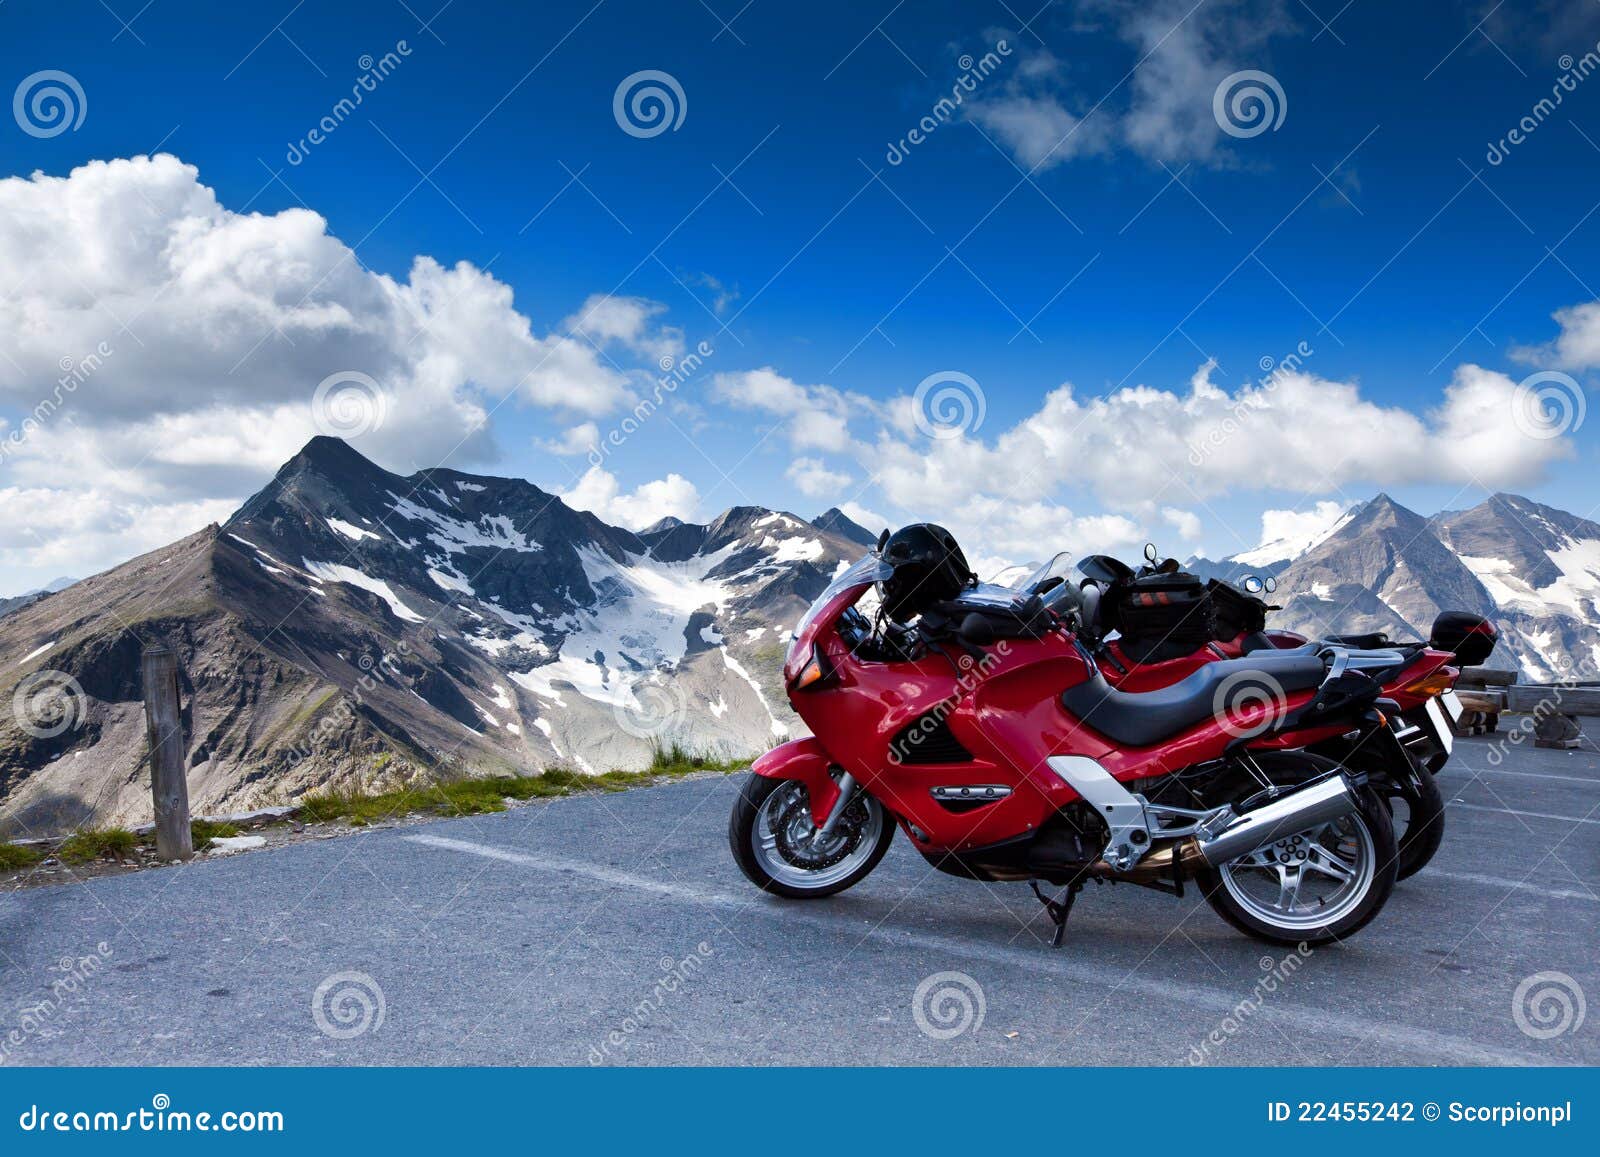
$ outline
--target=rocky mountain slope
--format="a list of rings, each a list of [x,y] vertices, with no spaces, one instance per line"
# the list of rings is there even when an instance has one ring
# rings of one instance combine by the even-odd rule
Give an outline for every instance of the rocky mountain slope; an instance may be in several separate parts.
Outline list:
[[[157,640],[177,648],[183,663],[192,806],[203,813],[285,802],[308,790],[332,786],[387,787],[425,775],[522,772],[556,765],[592,770],[642,766],[658,744],[731,755],[755,753],[799,729],[777,678],[788,630],[841,564],[858,556],[872,536],[834,510],[821,526],[782,512],[739,506],[704,526],[668,521],[638,534],[608,525],[523,481],[434,469],[402,478],[383,470],[337,439],[315,438],[227,522],[15,610],[0,620],[0,696],[17,708],[0,716],[0,835],[148,816],[149,793],[138,677],[140,648]]]
[[[1517,668],[1528,681],[1553,681],[1574,671],[1587,680],[1600,676],[1600,524],[1510,494],[1496,494],[1468,511],[1445,512],[1429,520],[1382,495],[1349,511],[1333,533],[1277,570],[1279,611],[1273,624],[1312,635],[1381,630],[1396,638],[1426,638],[1434,617],[1442,610],[1463,610],[1487,616],[1500,628],[1502,639],[1490,664]]]

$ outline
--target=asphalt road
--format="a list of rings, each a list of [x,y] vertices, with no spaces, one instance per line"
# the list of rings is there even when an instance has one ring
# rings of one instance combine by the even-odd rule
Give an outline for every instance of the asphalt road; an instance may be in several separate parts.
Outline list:
[[[1191,1064],[1600,1064],[1600,1007],[1577,1019],[1581,1000],[1600,1000],[1600,755],[1516,748],[1494,767],[1488,739],[1463,740],[1442,781],[1451,805],[1445,846],[1429,871],[1401,885],[1380,919],[1344,945],[1296,955],[1237,935],[1203,904],[1120,885],[1085,892],[1064,949],[1049,949],[1046,923],[1024,885],[982,886],[933,873],[902,839],[865,883],[833,900],[794,904],[756,894],[729,860],[724,826],[739,777],[702,779],[623,794],[567,799],[499,815],[401,827],[73,885],[19,890],[0,897],[0,1064]]]

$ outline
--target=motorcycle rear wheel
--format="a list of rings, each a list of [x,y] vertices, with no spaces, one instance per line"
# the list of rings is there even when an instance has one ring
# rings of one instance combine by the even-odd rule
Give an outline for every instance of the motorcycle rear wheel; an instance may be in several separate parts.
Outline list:
[[[830,838],[820,841],[810,815],[807,789],[799,781],[774,779],[748,774],[730,815],[729,840],[734,859],[746,877],[764,891],[788,899],[812,899],[833,895],[855,885],[875,868],[894,839],[895,824],[881,804],[866,792],[857,792]]]
[[[1369,923],[1385,905],[1395,883],[1398,857],[1393,827],[1383,800],[1370,787],[1357,789],[1358,810],[1341,820],[1292,835],[1220,867],[1197,872],[1197,880],[1213,909],[1239,931],[1274,944],[1313,945],[1344,939]],[[1258,755],[1252,760],[1273,787],[1293,787],[1338,769],[1334,761],[1303,752]],[[1266,794],[1259,781],[1243,768],[1224,775],[1206,796],[1211,807],[1231,802],[1246,806],[1265,802]]]

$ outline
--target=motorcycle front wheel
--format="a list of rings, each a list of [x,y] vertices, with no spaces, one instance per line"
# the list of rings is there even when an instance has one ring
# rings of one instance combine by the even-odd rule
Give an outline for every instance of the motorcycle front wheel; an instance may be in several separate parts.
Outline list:
[[[1239,930],[1260,939],[1279,944],[1318,944],[1344,939],[1369,923],[1385,905],[1397,878],[1397,849],[1392,823],[1384,801],[1369,788],[1359,788],[1357,810],[1336,821],[1289,834],[1245,856],[1196,874],[1204,895],[1217,913]],[[1333,761],[1304,752],[1253,756],[1256,771],[1275,788],[1293,787],[1338,770]],[[1208,804],[1237,803],[1243,811],[1266,802],[1271,794],[1254,774],[1241,767],[1236,773],[1225,774],[1208,794]]]
[[[808,791],[799,781],[772,779],[751,774],[747,776],[733,807],[729,825],[729,840],[734,859],[746,877],[763,890],[785,898],[802,899],[828,897],[852,886],[868,875],[883,857],[893,839],[896,826],[880,803],[865,792],[857,792],[831,834],[822,838],[810,815]]]

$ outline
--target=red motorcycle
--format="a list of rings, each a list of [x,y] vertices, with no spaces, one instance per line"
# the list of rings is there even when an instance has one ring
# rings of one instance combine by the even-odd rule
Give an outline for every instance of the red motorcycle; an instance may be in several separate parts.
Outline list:
[[[1445,802],[1432,775],[1448,760],[1461,707],[1453,691],[1461,663],[1481,663],[1495,643],[1495,628],[1477,615],[1445,612],[1436,623],[1429,642],[1395,642],[1380,634],[1332,636],[1317,643],[1291,632],[1265,629],[1265,613],[1274,609],[1257,596],[1274,590],[1273,579],[1245,578],[1243,591],[1216,581],[1206,583],[1180,571],[1174,559],[1159,563],[1153,547],[1146,547],[1148,566],[1137,572],[1110,556],[1094,555],[1082,560],[1084,633],[1108,682],[1126,691],[1147,691],[1178,684],[1206,664],[1272,650],[1299,653],[1343,651],[1348,669],[1359,670],[1383,685],[1384,708],[1394,724],[1401,747],[1342,736],[1312,745],[1312,750],[1367,773],[1373,785],[1385,798],[1396,824],[1399,852],[1398,879],[1405,879],[1424,868],[1441,846],[1445,824]],[[1262,693],[1282,704],[1276,689],[1265,686]]]
[[[729,831],[733,855],[747,878],[769,893],[790,898],[821,898],[855,885],[877,866],[899,828],[934,868],[972,880],[1030,882],[1061,937],[1073,902],[1087,880],[1129,882],[1180,896],[1192,882],[1222,917],[1246,933],[1277,943],[1318,943],[1349,936],[1378,914],[1394,885],[1396,848],[1389,812],[1361,776],[1305,748],[1352,731],[1392,740],[1374,681],[1318,654],[1268,653],[1207,664],[1175,687],[1135,694],[1112,687],[1076,634],[1076,615],[1045,603],[1061,576],[1042,576],[1022,591],[977,588],[947,531],[949,566],[915,551],[896,551],[904,530],[834,579],[805,615],[793,636],[783,674],[791,703],[814,735],[782,745],[757,759],[733,809]],[[1265,678],[1284,690],[1287,704],[1280,713],[1232,696]],[[872,618],[856,605],[876,587],[884,602]],[[1040,892],[1039,881],[1067,889],[1059,900]]]

